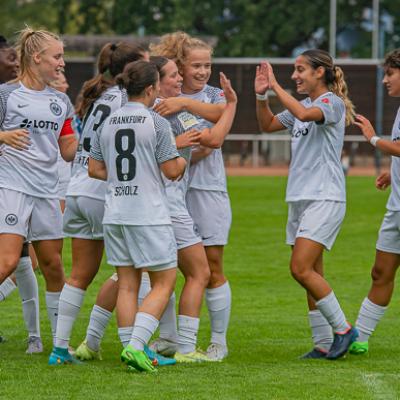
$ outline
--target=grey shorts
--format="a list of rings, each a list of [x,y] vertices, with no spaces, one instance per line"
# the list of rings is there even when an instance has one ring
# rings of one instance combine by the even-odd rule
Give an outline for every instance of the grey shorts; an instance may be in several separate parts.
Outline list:
[[[103,240],[103,227],[102,222],[104,214],[104,201],[87,197],[79,196],[67,196],[66,201],[66,205],[63,220],[63,229],[65,236],[76,238],[94,240]]]
[[[385,214],[380,229],[376,245],[376,249],[382,251],[395,254],[400,254],[400,211],[392,211],[388,210]]]
[[[286,230],[286,243],[294,246],[296,238],[301,237],[312,240],[325,246],[327,250],[331,249],[339,232],[343,220],[345,215],[346,207],[346,203],[326,200],[317,201],[311,200],[305,200],[303,201],[289,202],[288,219]]]
[[[171,215],[171,219],[173,230],[175,237],[178,250],[194,245],[198,243],[202,243],[202,240],[199,234],[195,232],[194,222],[188,213],[186,215],[182,214],[178,216]]]
[[[190,189],[187,193],[186,197],[187,207],[195,225],[195,231],[201,236],[204,246],[225,245],[228,243],[229,232],[232,220],[231,208],[228,194],[226,192],[201,190],[195,189]]]
[[[158,271],[177,267],[177,249],[172,227],[171,225],[136,226],[132,225],[124,225],[104,224],[104,235],[105,249],[108,263],[116,267],[125,266],[133,266],[136,268],[147,268],[152,271]]]
[[[24,193],[4,188],[0,188],[0,233],[8,233],[20,235],[30,241],[35,241],[61,239],[63,238],[62,229],[62,215],[60,205],[58,199],[50,199],[31,196]]]

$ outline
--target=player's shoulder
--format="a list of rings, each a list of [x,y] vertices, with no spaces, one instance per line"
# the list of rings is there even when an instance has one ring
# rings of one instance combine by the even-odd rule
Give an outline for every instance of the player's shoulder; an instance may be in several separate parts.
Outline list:
[[[147,109],[153,121],[156,128],[158,128],[169,127],[170,125],[169,121],[153,110],[151,109]]]
[[[20,88],[21,86],[19,82],[14,82],[10,83],[6,83],[0,84],[0,96],[3,98],[7,97],[14,91]]]

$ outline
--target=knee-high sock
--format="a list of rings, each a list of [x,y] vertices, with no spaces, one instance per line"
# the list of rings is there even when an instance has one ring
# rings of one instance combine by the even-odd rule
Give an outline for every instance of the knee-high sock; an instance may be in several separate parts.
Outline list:
[[[159,322],[156,318],[149,314],[144,312],[138,312],[136,315],[134,324],[129,344],[133,346],[136,350],[143,351],[144,347],[149,341],[152,336],[156,330]]]
[[[45,298],[46,296],[46,303],[48,315],[50,322],[53,340],[54,345],[55,343],[55,339],[57,324],[57,323],[59,300],[61,292],[50,292],[46,291]]]
[[[216,288],[206,289],[205,294],[206,302],[209,313],[211,325],[211,338],[210,342],[226,346],[226,337],[229,323],[231,308],[231,291],[229,282],[225,282],[224,284]]]
[[[0,302],[5,300],[17,287],[14,283],[10,277],[7,277],[0,286]]]
[[[328,352],[332,344],[333,340],[333,335],[332,328],[326,319],[319,310],[313,310],[308,312],[310,328],[312,332],[312,336],[314,347],[324,351]]]
[[[185,354],[195,351],[196,347],[197,339],[197,335],[199,327],[199,318],[192,317],[183,315],[178,315],[178,352]]]
[[[350,328],[350,326],[347,322],[345,316],[333,291],[316,303],[317,307],[321,313],[327,320],[332,327],[335,333],[339,333],[344,332]]]
[[[381,306],[376,304],[372,302],[366,297],[363,302],[360,309],[356,323],[356,327],[359,332],[359,336],[357,339],[358,342],[366,342],[374,331],[378,323],[383,316],[388,306]]]
[[[97,305],[94,305],[91,312],[89,324],[87,329],[86,340],[87,344],[89,348],[95,351],[99,351],[101,341],[104,335],[105,330],[107,326],[112,315],[111,312]]]
[[[38,284],[37,281],[36,276],[32,268],[31,258],[29,257],[22,257],[19,262],[15,272],[16,280],[19,292],[22,302],[23,314],[26,327],[28,331],[28,335],[31,337],[40,337],[40,329],[39,306]]]

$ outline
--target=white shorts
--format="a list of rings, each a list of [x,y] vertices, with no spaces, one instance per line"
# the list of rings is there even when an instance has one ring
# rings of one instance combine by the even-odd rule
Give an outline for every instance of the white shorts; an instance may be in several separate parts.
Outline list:
[[[296,238],[301,237],[309,239],[322,244],[327,250],[331,249],[337,236],[344,218],[346,209],[346,203],[326,200],[317,201],[311,200],[303,200],[305,201],[289,202],[288,219],[286,230],[286,243],[294,246]]]
[[[199,234],[195,232],[194,223],[190,215],[187,213],[186,215],[182,214],[178,216],[171,215],[172,226],[178,250],[194,245],[198,243],[202,243],[202,240]]]
[[[62,215],[60,205],[58,199],[50,199],[31,196],[24,193],[8,189],[0,188],[0,233],[7,233],[16,234],[22,236],[28,240],[35,241],[61,239],[63,238],[62,229]]]
[[[63,229],[65,236],[76,238],[94,240],[103,240],[103,227],[102,222],[104,214],[104,201],[87,197],[79,196],[67,196],[63,220]]]
[[[58,160],[58,173],[59,177],[58,186],[58,196],[59,200],[65,200],[68,186],[69,182],[71,178],[71,163],[66,161],[60,157]]]
[[[172,227],[171,225],[136,226],[132,225],[124,225],[104,224],[104,237],[105,249],[108,263],[116,267],[123,266],[133,266],[136,268],[147,268],[152,271],[158,271],[177,267],[177,249]]]
[[[225,245],[228,243],[229,232],[231,224],[232,218],[229,196],[226,192],[201,190],[195,189],[191,189],[187,192],[186,199],[188,210],[195,224],[195,232],[201,236],[204,246]]]
[[[376,249],[382,251],[395,254],[400,254],[400,211],[392,211],[388,210],[385,214],[380,229],[376,245]]]

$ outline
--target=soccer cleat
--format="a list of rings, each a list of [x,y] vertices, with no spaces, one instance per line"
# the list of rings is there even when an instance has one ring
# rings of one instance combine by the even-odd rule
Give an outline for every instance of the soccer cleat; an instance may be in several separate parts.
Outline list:
[[[32,336],[30,337],[28,337],[28,347],[26,351],[26,354],[33,354],[42,353],[43,351],[43,345],[40,337],[36,337]]]
[[[176,352],[174,357],[178,364],[179,363],[190,363],[209,362],[214,362],[219,360],[214,360],[207,357],[206,353],[203,352],[199,350],[195,350],[195,351],[188,353],[183,354],[183,353]]]
[[[60,347],[54,347],[51,354],[50,354],[48,362],[49,365],[59,365],[70,364],[81,365],[84,364],[68,352],[68,349],[58,348]]]
[[[357,341],[352,343],[349,349],[349,353],[355,355],[362,355],[368,353],[369,349],[369,347],[368,342],[357,342]]]
[[[154,373],[158,370],[153,366],[152,362],[148,357],[144,351],[136,350],[133,346],[127,345],[123,350],[121,354],[121,361],[127,364],[129,368],[137,371],[144,372],[149,372]]]
[[[177,350],[177,343],[167,339],[162,338],[158,338],[149,344],[149,348],[153,351],[162,355],[166,357],[173,357]]]
[[[316,348],[313,348],[311,351],[301,356],[300,359],[325,359],[328,353],[329,352],[325,352],[320,349]]]
[[[339,358],[345,355],[349,348],[352,343],[356,340],[358,336],[358,332],[356,328],[351,327],[344,333],[334,333],[334,340],[332,345],[327,355],[326,354],[326,359],[330,360],[334,360]]]
[[[91,349],[90,348],[87,344],[86,338],[78,347],[75,351],[75,355],[78,359],[83,361],[98,360],[102,360],[101,350],[96,351]]]
[[[157,353],[152,350],[147,346],[144,346],[144,351],[154,366],[164,366],[175,365],[177,361],[173,358],[168,358],[161,355]]]
[[[228,350],[227,347],[220,344],[215,343],[211,343],[208,347],[206,353],[207,357],[211,360],[216,361],[221,361],[225,358],[226,358],[228,354]]]

